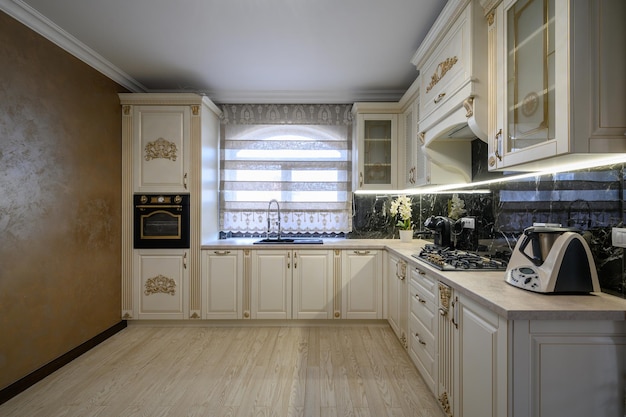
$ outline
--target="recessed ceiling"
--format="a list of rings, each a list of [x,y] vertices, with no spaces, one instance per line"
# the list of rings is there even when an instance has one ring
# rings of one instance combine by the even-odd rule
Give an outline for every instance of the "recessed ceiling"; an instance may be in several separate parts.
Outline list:
[[[0,8],[134,92],[193,92],[205,94],[217,103],[324,102],[397,101],[419,74],[410,60],[445,4],[445,0],[183,0],[0,0]]]

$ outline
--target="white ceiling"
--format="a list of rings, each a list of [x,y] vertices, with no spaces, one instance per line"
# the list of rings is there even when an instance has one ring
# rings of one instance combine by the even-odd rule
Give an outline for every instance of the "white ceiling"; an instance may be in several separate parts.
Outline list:
[[[195,92],[205,94],[217,103],[291,103],[377,101],[397,101],[419,74],[410,60],[447,0],[87,0],[0,0],[0,8],[134,92]]]

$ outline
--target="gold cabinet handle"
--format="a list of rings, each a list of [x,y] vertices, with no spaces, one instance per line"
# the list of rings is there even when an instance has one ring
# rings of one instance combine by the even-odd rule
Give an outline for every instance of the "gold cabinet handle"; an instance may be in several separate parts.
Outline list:
[[[229,250],[219,251],[215,250],[217,251],[214,251],[214,254],[220,256],[224,256],[230,254],[230,252]]]
[[[297,252],[294,252],[293,260],[294,268],[295,270],[297,267]]]
[[[291,257],[290,259],[290,254],[288,251],[287,256],[287,268],[290,269]]]
[[[415,297],[420,303],[424,304],[427,302],[419,296],[416,292]]]
[[[365,250],[361,251],[357,250],[354,250],[353,253],[357,255],[361,255],[360,256],[369,254],[370,252],[369,250]]]
[[[184,269],[187,269],[187,252],[185,252],[183,258],[183,265]]]
[[[502,129],[498,129],[500,130],[496,133],[494,140],[495,138],[495,153],[496,159],[497,157],[499,161],[502,161],[502,156],[499,152],[499,144],[502,138]]]
[[[438,103],[445,97],[446,93],[444,92],[445,93],[441,93],[434,99],[434,103],[436,104]]]
[[[188,188],[187,183],[188,174],[186,173],[185,172],[183,179],[183,184],[185,189],[187,189]]]
[[[363,173],[361,172],[359,172],[359,187],[362,187],[364,182],[363,175]]]

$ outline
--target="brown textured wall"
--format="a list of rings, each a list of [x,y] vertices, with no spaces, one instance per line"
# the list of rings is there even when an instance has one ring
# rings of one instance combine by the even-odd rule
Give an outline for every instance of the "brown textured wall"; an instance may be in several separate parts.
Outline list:
[[[120,321],[121,179],[121,112],[117,92],[125,91],[122,87],[33,32],[0,11],[0,390]]]

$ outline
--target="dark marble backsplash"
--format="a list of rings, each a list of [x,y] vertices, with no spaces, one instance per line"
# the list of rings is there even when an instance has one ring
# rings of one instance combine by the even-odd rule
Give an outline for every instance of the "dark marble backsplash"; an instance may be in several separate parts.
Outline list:
[[[511,252],[524,229],[536,223],[555,223],[580,229],[591,248],[603,291],[626,299],[626,276],[623,260],[623,249],[611,246],[611,228],[624,226],[624,165],[619,165],[541,176],[536,176],[521,180],[493,184],[482,192],[475,190],[458,191],[457,195],[465,204],[465,217],[475,217],[476,228],[472,231],[466,229],[456,240],[457,247],[469,250],[485,250],[485,246]],[[395,195],[354,195],[353,212],[353,230],[349,238],[398,238],[396,225],[397,220],[388,214],[389,206]],[[424,227],[425,220],[430,216],[447,216],[453,194],[413,194],[412,220],[414,225],[414,236],[430,237],[430,230]]]

